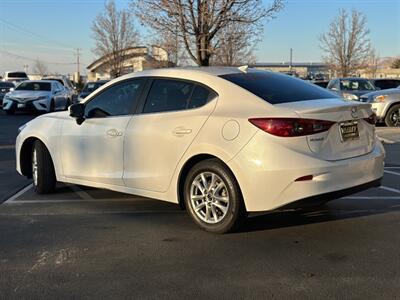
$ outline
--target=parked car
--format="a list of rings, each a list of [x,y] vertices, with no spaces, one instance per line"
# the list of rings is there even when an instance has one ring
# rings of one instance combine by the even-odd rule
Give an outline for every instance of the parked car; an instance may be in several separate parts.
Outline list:
[[[44,80],[55,80],[62,84],[68,92],[69,96],[68,95],[69,105],[73,103],[77,98],[78,95],[75,87],[72,83],[67,76],[58,75],[55,75],[51,76],[46,76],[41,79]]]
[[[400,87],[398,88],[390,89],[372,92],[364,95],[360,97],[360,101],[370,103],[372,104],[372,108],[375,112],[380,122],[384,122],[387,126],[392,127],[400,127]]]
[[[68,92],[58,81],[42,80],[38,80],[36,81],[24,81],[17,86],[14,91],[8,93],[4,96],[3,103],[3,110],[8,114],[14,114],[15,111],[19,111],[21,110],[26,111],[51,112],[56,110],[67,109],[68,105]]]
[[[81,101],[90,94],[109,81],[110,80],[99,80],[97,81],[91,81],[87,82],[81,92],[78,97],[78,101],[80,102]]]
[[[8,81],[13,83],[16,85],[21,82],[27,80],[29,80],[29,78],[25,72],[19,71],[6,71],[4,75],[3,81]]]
[[[16,141],[17,169],[20,174],[33,178],[34,190],[38,193],[48,193],[54,191],[56,181],[92,186],[149,197],[180,204],[185,207],[194,222],[207,231],[222,233],[236,229],[248,213],[271,210],[283,207],[305,198],[325,200],[379,185],[383,174],[384,148],[375,135],[374,124],[375,118],[369,104],[358,102],[345,102],[329,91],[293,77],[277,73],[243,68],[225,68],[157,69],[133,73],[118,78],[89,95],[82,103],[73,104],[67,112],[58,112],[41,116],[21,127]]]
[[[381,79],[370,79],[370,80],[374,85],[377,89],[381,89],[382,90],[396,88],[400,86],[400,79],[395,79],[383,78]]]
[[[313,81],[312,83],[319,86],[323,88],[327,88],[327,87],[329,83],[329,81]]]
[[[360,96],[362,95],[377,90],[374,86],[368,79],[360,78],[356,78],[350,77],[352,78],[340,78],[332,79],[328,84],[327,88],[335,92],[346,100],[353,100],[358,101]]]
[[[1,81],[0,84],[0,105],[2,106],[4,96],[11,90],[9,89],[14,89],[15,87],[15,85],[11,82],[5,82]]]

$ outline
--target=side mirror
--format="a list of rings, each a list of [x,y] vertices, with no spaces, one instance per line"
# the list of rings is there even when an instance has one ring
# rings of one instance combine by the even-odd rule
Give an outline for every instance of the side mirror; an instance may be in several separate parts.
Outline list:
[[[78,125],[81,125],[85,119],[84,117],[85,113],[85,105],[82,103],[77,103],[73,104],[69,107],[70,117],[75,118]]]

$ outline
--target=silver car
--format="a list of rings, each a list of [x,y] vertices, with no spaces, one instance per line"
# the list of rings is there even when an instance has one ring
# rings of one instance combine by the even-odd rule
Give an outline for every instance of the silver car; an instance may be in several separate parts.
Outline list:
[[[365,94],[359,98],[361,102],[367,102],[372,104],[372,108],[375,112],[379,120],[384,122],[388,126],[393,127],[400,126],[400,87],[396,88],[378,91]]]
[[[347,78],[339,78],[333,79],[328,83],[327,89],[331,90],[336,93],[341,97],[349,101],[353,100],[358,101],[360,96],[362,95],[376,90],[375,86],[367,79],[352,77]]]
[[[3,99],[3,110],[8,114],[14,114],[15,111],[51,112],[57,110],[66,110],[68,106],[68,92],[58,81],[44,80],[39,80],[35,81],[25,81],[19,84],[15,89],[15,90],[6,94]]]
[[[53,80],[57,81],[64,86],[64,88],[68,91],[69,97],[69,104],[71,104],[73,103],[77,100],[78,94],[75,87],[74,86],[67,76],[59,75],[54,75],[52,76],[46,76],[41,79],[44,80]]]

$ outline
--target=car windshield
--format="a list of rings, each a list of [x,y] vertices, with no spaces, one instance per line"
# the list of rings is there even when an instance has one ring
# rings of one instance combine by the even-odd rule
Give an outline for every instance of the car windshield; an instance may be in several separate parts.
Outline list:
[[[366,90],[375,90],[374,86],[367,80],[356,80],[352,79],[350,80],[340,80],[341,90],[349,91]]]
[[[86,84],[82,91],[84,93],[90,93],[94,91],[104,84],[106,82],[91,82]]]
[[[310,100],[334,98],[337,98],[338,96],[313,84],[305,82],[303,80],[295,78],[291,76],[270,72],[252,72],[248,73],[240,73],[221,75],[221,77],[243,88],[272,104]]]
[[[0,88],[13,88],[14,86],[14,84],[10,82],[0,82]]]
[[[23,82],[15,89],[18,90],[22,90],[39,91],[51,91],[51,83],[47,82]]]

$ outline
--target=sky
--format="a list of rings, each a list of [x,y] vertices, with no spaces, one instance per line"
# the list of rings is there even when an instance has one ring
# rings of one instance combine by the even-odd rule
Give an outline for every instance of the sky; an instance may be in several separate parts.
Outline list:
[[[85,73],[86,66],[95,60],[96,56],[92,52],[94,42],[91,36],[91,26],[95,16],[103,11],[105,0],[0,0],[0,74],[8,70],[24,70],[24,64],[31,73],[36,59],[40,60],[46,64],[50,72],[66,74],[76,71],[76,48],[80,49],[81,73]],[[266,22],[264,32],[256,51],[257,62],[281,62],[289,60],[290,48],[293,48],[293,62],[317,62],[321,61],[322,52],[318,45],[318,37],[327,30],[330,22],[335,18],[340,8],[350,9],[357,9],[366,15],[372,44],[381,57],[391,57],[400,55],[400,0],[286,0],[286,6],[275,18]],[[117,9],[129,7],[129,0],[116,0]],[[148,45],[145,29],[136,24],[142,35],[142,45]],[[266,5],[272,0],[263,0]]]

